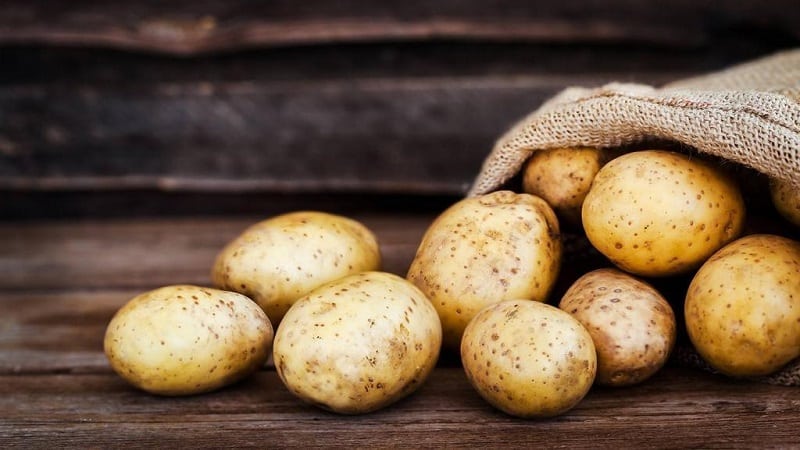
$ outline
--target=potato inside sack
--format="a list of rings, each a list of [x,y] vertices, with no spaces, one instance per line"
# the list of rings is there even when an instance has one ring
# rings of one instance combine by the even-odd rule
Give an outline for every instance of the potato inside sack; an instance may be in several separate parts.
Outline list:
[[[679,153],[655,150],[645,150],[626,154],[611,161],[600,169],[584,202],[582,210],[583,225],[588,238],[595,247],[621,269],[631,273],[646,276],[666,276],[684,273],[696,268],[718,249],[740,235],[744,224],[745,208],[738,186],[719,169],[698,159]]]
[[[770,375],[800,355],[800,242],[774,235],[750,235],[730,243],[712,256],[698,271],[690,284],[685,303],[685,317],[688,334],[694,346],[703,359],[720,372],[734,376]]]
[[[487,306],[477,314],[466,328],[460,348],[462,362],[469,381],[481,396],[495,407],[511,415],[526,418],[543,418],[563,414],[578,404],[589,391],[595,379],[597,367],[596,353],[592,338],[582,324],[565,312],[549,305],[529,300],[508,300]]]
[[[266,362],[273,337],[273,329],[268,318],[261,308],[250,299],[237,293],[187,285],[165,287],[144,293],[127,302],[114,316],[108,325],[104,340],[104,351],[113,370],[132,385],[151,393],[163,395],[186,395],[206,392],[228,385],[253,373]]]
[[[441,319],[445,346],[457,351],[464,328],[476,313],[487,305],[509,299],[527,299],[545,301],[555,282],[560,268],[562,251],[558,221],[551,207],[541,198],[528,194],[517,194],[510,191],[499,191],[482,196],[464,199],[451,206],[434,221],[424,235],[406,277],[423,291],[434,305]]]
[[[408,281],[395,275],[379,272],[366,272],[337,280],[316,289],[296,302],[286,314],[276,333],[273,354],[276,370],[287,388],[298,397],[323,409],[346,414],[367,413],[384,407],[412,393],[421,386],[436,364],[441,346],[441,326],[435,310],[423,293]]]
[[[787,220],[796,226],[800,227],[800,188],[786,181],[774,179],[770,181],[770,193],[773,204],[778,212]]]
[[[670,305],[657,290],[648,284],[616,269],[598,269],[579,278],[569,289],[559,303],[559,308],[569,313],[585,326],[592,338],[597,351],[597,384],[611,386],[625,386],[642,382],[657,372],[666,362],[676,342],[676,325],[675,316]]]
[[[620,152],[604,149],[583,147],[540,150],[534,152],[523,168],[522,191],[541,197],[554,209],[562,226],[568,225],[574,228],[581,228],[581,210],[584,199],[588,192],[595,176],[602,166],[614,157],[619,156]]]
[[[321,212],[304,211],[280,215],[253,225],[227,245],[217,257],[212,272],[212,278],[215,285],[223,289],[239,292],[250,297],[262,307],[276,327],[293,302],[319,286],[347,275],[379,269],[381,260],[379,246],[375,236],[366,226],[350,218]]]

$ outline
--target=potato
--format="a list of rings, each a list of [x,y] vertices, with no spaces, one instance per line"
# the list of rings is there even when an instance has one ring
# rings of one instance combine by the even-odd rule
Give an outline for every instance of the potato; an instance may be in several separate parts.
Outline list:
[[[617,154],[608,150],[594,148],[579,147],[575,148],[562,148],[536,151],[527,162],[523,170],[523,178],[522,185],[523,191],[541,197],[555,210],[561,225],[567,224],[576,227],[581,226],[581,210],[584,199],[590,188],[594,177],[601,167]]]
[[[642,382],[657,372],[666,362],[674,346],[676,338],[676,321],[671,306],[652,286],[616,269],[598,269],[584,275],[571,285],[559,303],[559,308],[569,313],[585,326],[592,338],[597,352],[597,370],[596,383],[608,386],[626,386]]]
[[[276,326],[293,303],[316,287],[351,274],[379,269],[381,259],[378,242],[372,232],[359,222],[345,217],[320,212],[304,211],[280,215],[253,225],[226,246],[218,256],[212,271],[213,282],[219,288],[239,292],[251,298],[261,306]]]
[[[509,299],[529,299],[545,301],[559,273],[562,250],[558,223],[554,213],[544,200],[530,194],[516,194],[510,191],[499,191],[487,195],[461,200],[442,213],[426,231],[408,272],[407,278],[421,289],[434,305],[442,322],[445,346],[457,351],[463,331],[470,319],[486,305]]]
[[[685,301],[685,318],[687,330],[692,343],[703,359],[720,372],[733,376],[754,376],[771,374],[800,355],[800,243],[777,235],[760,234],[743,237],[724,247],[712,256],[698,271],[690,284]]]
[[[556,416],[569,410],[579,403],[590,389],[596,376],[597,361],[592,338],[584,327],[570,315],[550,305],[528,300],[508,300],[487,306],[476,315],[465,330],[461,344],[461,358],[468,379],[481,396],[495,407],[511,415],[526,418],[538,418]]]
[[[654,150],[632,152],[612,160],[599,171],[584,202],[582,216],[585,232],[591,243],[617,266],[630,273],[647,276],[665,276],[679,274],[696,268],[721,247],[734,239],[742,232],[745,210],[742,196],[734,182],[717,169],[704,162],[679,153]]]
[[[298,397],[321,408],[343,414],[367,413],[384,407],[410,394],[420,387],[436,364],[441,346],[441,327],[435,310],[423,293],[403,278],[383,272],[368,272],[346,277],[318,288],[296,302],[287,313],[277,330],[274,345],[273,356],[278,374],[288,389]]]
[[[799,188],[787,181],[772,179],[770,182],[770,191],[772,201],[777,211],[787,220],[796,226],[800,226],[800,188]]]
[[[154,394],[177,396],[208,392],[240,380],[257,370],[267,360],[273,336],[273,330],[267,315],[251,299],[237,293],[187,285],[165,286],[142,294],[129,301],[114,315],[107,328],[104,340],[104,350],[113,370],[132,385]]]

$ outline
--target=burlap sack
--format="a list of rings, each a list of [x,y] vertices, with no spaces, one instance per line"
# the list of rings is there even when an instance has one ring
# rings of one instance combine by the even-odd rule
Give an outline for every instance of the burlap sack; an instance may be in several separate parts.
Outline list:
[[[623,147],[651,141],[669,141],[752,168],[768,176],[792,182],[800,188],[800,49],[780,53],[704,76],[678,81],[659,88],[638,84],[613,83],[594,89],[568,88],[525,117],[500,138],[485,161],[468,194],[472,196],[487,193],[499,188],[518,173],[532,152],[541,149],[578,146],[599,147]],[[795,361],[778,374],[758,380],[777,384],[800,385],[800,361]],[[676,353],[680,362],[709,369],[696,353],[684,349]]]

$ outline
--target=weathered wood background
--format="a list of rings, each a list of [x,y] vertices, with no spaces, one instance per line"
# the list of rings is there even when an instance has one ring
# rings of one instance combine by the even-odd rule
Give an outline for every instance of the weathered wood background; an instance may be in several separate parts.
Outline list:
[[[100,346],[106,323],[123,303],[141,291],[172,283],[208,284],[210,263],[223,244],[252,222],[278,212],[313,208],[345,213],[363,221],[378,234],[387,271],[404,275],[424,230],[439,211],[463,194],[497,136],[517,119],[569,85],[595,86],[614,80],[659,84],[800,45],[800,10],[795,1],[625,0],[373,2],[349,0],[333,2],[257,1],[124,2],[7,0],[0,2],[0,448],[161,446],[178,445],[192,448],[318,446],[478,447],[489,446],[750,448],[796,446],[800,390],[727,379],[672,366],[641,386],[624,390],[594,389],[575,410],[554,420],[535,422],[513,419],[492,409],[471,389],[454,355],[445,355],[423,390],[391,408],[363,417],[344,417],[319,411],[292,398],[271,368],[242,383],[212,394],[180,399],[157,398],[136,391],[111,372]],[[595,255],[566,265],[565,272],[572,277],[603,261]],[[667,280],[664,287],[680,290],[682,281]]]
[[[48,214],[34,207],[52,192],[60,205],[51,214],[83,214],[79,199],[102,203],[114,193],[137,196],[145,192],[169,192],[190,204],[197,204],[176,193],[269,194],[334,192],[457,196],[464,192],[496,137],[521,116],[564,87],[571,85],[595,86],[613,80],[658,83],[715,69],[800,43],[800,9],[791,1],[724,1],[673,0],[659,5],[624,0],[588,1],[294,2],[290,1],[112,2],[7,1],[0,4],[0,192],[10,193],[0,212],[5,217]],[[237,210],[223,202],[207,202],[208,209]],[[171,198],[155,196],[154,204]],[[178,210],[197,211],[184,205]]]

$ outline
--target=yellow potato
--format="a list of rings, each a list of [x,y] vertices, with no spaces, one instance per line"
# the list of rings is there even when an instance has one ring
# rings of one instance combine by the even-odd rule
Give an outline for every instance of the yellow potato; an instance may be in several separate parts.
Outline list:
[[[718,251],[698,270],[689,287],[685,303],[685,317],[688,334],[698,353],[713,367],[723,373],[734,376],[751,376],[771,374],[800,355],[800,243],[780,236],[763,234],[747,236],[737,240]]]
[[[108,325],[104,341],[104,350],[113,370],[132,385],[149,392],[162,395],[188,395],[210,391],[232,383],[253,373],[267,360],[273,336],[273,330],[269,320],[261,308],[248,298],[237,293],[187,285],[164,287],[144,293],[132,299],[117,312]]]
[[[344,414],[367,413],[384,407],[410,394],[420,387],[436,364],[441,346],[441,327],[435,310],[423,293],[403,278],[383,272],[368,272],[343,278],[318,288],[296,302],[287,313],[276,332],[273,355],[278,374],[289,390],[298,397],[321,408]]]
[[[433,304],[441,318],[445,345],[454,350],[458,349],[463,331],[470,319],[486,305],[509,299],[529,299],[545,301],[557,277],[560,266],[562,250],[558,224],[555,214],[545,201],[530,194],[516,194],[510,191],[499,191],[482,196],[464,199],[450,207],[434,221],[424,235],[408,273],[407,278],[421,289]]]
[[[321,285],[348,275],[378,269],[381,261],[378,243],[373,233],[359,222],[345,217],[319,212],[305,211],[280,215],[253,225],[224,248],[217,258],[212,271],[213,282],[219,288],[239,292],[251,298],[261,306],[276,326],[294,301]]]
[[[776,209],[784,218],[796,226],[800,226],[800,189],[789,182],[774,179],[770,181],[770,188],[771,198]]]
[[[592,338],[596,348],[598,364],[596,382],[601,385],[614,386],[626,386],[642,382],[657,372],[666,362],[674,346],[676,337],[676,321],[671,306],[652,286],[616,269],[600,269],[587,273],[572,284],[559,303],[559,308],[569,313],[585,326]]]
[[[576,148],[562,148],[536,151],[527,162],[523,170],[523,178],[522,183],[523,191],[540,197],[546,201],[555,211],[562,225],[566,223],[573,226],[581,226],[581,210],[584,199],[590,188],[593,180],[599,169],[617,154],[605,149],[578,147]]]
[[[555,416],[566,412],[578,404],[590,389],[595,379],[597,363],[593,341],[586,329],[575,319],[565,312],[547,304],[526,300],[509,300],[491,305],[480,311],[466,328],[461,345],[461,358],[468,379],[482,397],[497,408],[511,415],[526,418],[538,418]]]
[[[742,231],[745,213],[743,199],[736,184],[719,170],[706,163],[682,154],[655,150],[632,152],[612,160],[599,171],[585,200],[582,210],[583,225],[587,236],[594,247],[620,268],[630,273],[647,276],[666,276],[686,272],[699,266],[715,251],[738,236]]]

